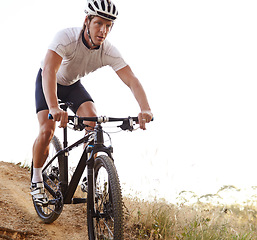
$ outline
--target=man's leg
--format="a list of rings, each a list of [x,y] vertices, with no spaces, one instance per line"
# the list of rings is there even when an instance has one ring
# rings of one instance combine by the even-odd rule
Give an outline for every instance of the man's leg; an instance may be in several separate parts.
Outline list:
[[[76,114],[81,117],[95,117],[97,116],[96,107],[95,109],[95,105],[92,101],[88,101],[83,103],[82,103],[78,109]],[[93,122],[85,122],[85,124],[90,126],[93,127],[95,126],[95,123]]]
[[[55,122],[48,119],[48,115],[49,111],[48,110],[45,110],[41,111],[37,114],[40,128],[39,130],[39,134],[34,143],[33,148],[33,164],[35,168],[39,168],[42,167],[48,155],[49,147],[50,142],[54,134],[55,126]]]
[[[48,120],[48,110],[45,110],[38,112],[37,117],[38,115],[39,127],[40,127],[39,134],[33,145],[33,174],[31,186],[31,193],[34,197],[34,200],[40,205],[47,203],[46,194],[45,196],[43,181],[42,172],[42,168],[46,159],[48,155],[49,149],[49,145],[54,133],[55,127],[55,122],[53,121]]]

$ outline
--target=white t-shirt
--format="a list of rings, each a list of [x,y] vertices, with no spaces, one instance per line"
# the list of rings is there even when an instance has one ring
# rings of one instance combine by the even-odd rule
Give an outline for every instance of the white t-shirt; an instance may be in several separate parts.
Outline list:
[[[51,44],[49,45],[49,49],[54,51],[63,58],[61,65],[57,73],[57,83],[67,86],[71,85],[77,81],[82,77],[97,69],[108,65],[112,67],[115,72],[127,66],[121,55],[117,49],[106,40],[104,42],[99,49],[93,50],[88,49],[84,44],[82,40],[82,28],[69,28],[61,31],[57,33]],[[41,66],[43,69],[43,61]]]

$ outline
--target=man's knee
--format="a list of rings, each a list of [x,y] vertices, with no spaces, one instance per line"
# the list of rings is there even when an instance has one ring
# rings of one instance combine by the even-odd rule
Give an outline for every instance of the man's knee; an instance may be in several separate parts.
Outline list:
[[[84,103],[80,105],[79,109],[77,111],[77,115],[83,117],[93,117],[97,116],[97,113],[94,103],[90,101],[86,102],[84,102]]]
[[[40,130],[39,136],[38,137],[40,138],[41,142],[46,143],[44,144],[49,144],[54,134],[54,129],[50,127],[42,127]]]

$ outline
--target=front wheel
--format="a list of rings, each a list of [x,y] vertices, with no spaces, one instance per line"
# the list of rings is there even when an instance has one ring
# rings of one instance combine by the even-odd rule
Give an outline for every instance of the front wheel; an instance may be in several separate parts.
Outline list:
[[[87,201],[87,210],[88,234],[90,240],[99,239],[114,239],[120,240],[124,239],[124,227],[123,208],[123,204],[120,184],[117,172],[113,162],[111,158],[107,156],[102,155],[95,158],[94,171],[95,189],[95,193],[93,199],[93,205],[91,207],[92,201]]]

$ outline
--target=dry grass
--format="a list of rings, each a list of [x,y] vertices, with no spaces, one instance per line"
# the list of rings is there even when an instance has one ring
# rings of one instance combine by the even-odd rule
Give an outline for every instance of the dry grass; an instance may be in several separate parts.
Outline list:
[[[251,187],[252,192],[242,205],[238,204],[233,204],[227,205],[221,202],[227,192],[230,197],[243,191],[232,186],[224,186],[215,194],[209,194],[199,197],[192,192],[181,191],[178,204],[168,204],[165,200],[153,201],[144,201],[137,198],[124,198],[125,216],[125,240],[132,240],[145,239],[150,240],[160,239],[171,240],[257,240],[257,187]],[[23,168],[28,168],[25,164],[17,163]],[[211,201],[214,205],[210,203]]]
[[[250,240],[257,239],[257,209],[253,206],[247,206],[243,207],[238,205],[225,206],[225,205],[216,206],[199,202],[187,206],[183,204],[179,205],[175,205],[169,204],[164,201],[159,201],[149,202],[126,198],[124,201],[126,208],[126,239],[144,239],[151,240],[155,239],[180,240],[180,239],[211,240],[239,239]]]

